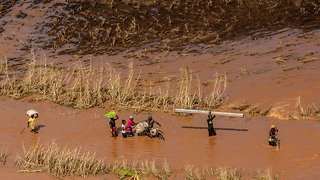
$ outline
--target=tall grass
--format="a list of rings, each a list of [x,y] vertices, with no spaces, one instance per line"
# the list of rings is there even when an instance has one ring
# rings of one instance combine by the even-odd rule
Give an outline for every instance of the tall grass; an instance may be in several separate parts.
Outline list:
[[[270,170],[268,169],[265,171],[258,170],[254,173],[253,178],[256,180],[271,180],[273,179],[270,173]]]
[[[269,114],[272,117],[279,118],[277,119],[290,120],[302,119],[309,120],[319,120],[320,116],[320,112],[319,110],[320,108],[318,107],[314,104],[306,106],[302,104],[300,95],[299,97],[295,98],[289,99],[285,101],[278,103],[271,108]]]
[[[124,77],[110,65],[94,68],[91,66],[82,66],[81,64],[75,67],[64,68],[48,64],[41,64],[37,62],[35,56],[31,56],[29,63],[27,63],[25,72],[18,75],[14,75],[6,61],[1,65],[0,94],[16,98],[21,98],[34,94],[38,95],[36,100],[48,100],[60,104],[70,106],[76,108],[88,108],[96,106],[103,106],[107,103],[112,106],[116,106],[122,108],[130,108],[136,111],[149,110],[155,110],[168,111],[174,109],[174,107],[182,107],[205,108],[203,107],[215,108],[221,105],[225,101],[224,93],[226,89],[227,80],[225,75],[216,75],[212,92],[209,96],[205,96],[201,94],[201,83],[194,83],[193,75],[189,69],[182,70],[178,91],[170,89],[170,84],[168,83],[163,87],[142,87],[138,85],[140,78],[134,74],[133,63],[129,63],[128,68],[128,75]]]
[[[72,149],[59,147],[56,143],[52,142],[53,143],[39,144],[24,150],[22,155],[18,157],[16,163],[20,168],[19,172],[25,173],[32,172],[45,172],[54,176],[61,178],[68,176],[79,176],[84,177],[98,175],[113,174],[117,175],[120,179],[142,179],[151,177],[155,177],[159,179],[169,179],[172,173],[182,173],[185,179],[192,180],[218,179],[223,180],[232,180],[249,179],[266,180],[279,179],[278,175],[272,177],[270,168],[264,171],[258,170],[252,174],[236,168],[224,168],[220,167],[216,168],[210,168],[206,167],[202,169],[197,168],[191,165],[185,166],[183,170],[171,169],[165,160],[162,164],[154,161],[149,161],[149,160],[129,162],[125,160],[120,160],[109,163],[105,163],[105,159],[97,158],[95,155],[88,152],[81,152],[80,148]]]
[[[184,168],[185,179],[192,180],[201,180],[208,179],[217,178],[221,180],[240,180],[243,176],[245,174],[242,170],[235,168],[224,168],[220,167],[216,168],[212,168],[204,167],[202,171],[198,168],[196,168],[190,165],[189,165]]]
[[[34,147],[27,150],[24,149],[24,153],[23,156],[18,158],[17,163],[21,168],[20,172],[46,172],[55,176],[62,177],[68,175],[75,175],[85,177],[89,175],[95,175],[109,173],[110,169],[108,165],[104,164],[103,159],[97,159],[94,155],[87,153],[81,153],[80,149],[76,149],[72,150],[65,148],[60,148],[54,143],[49,144],[41,145],[38,144]]]
[[[68,148],[61,148],[55,143],[49,143],[47,144],[39,144],[24,151],[22,156],[18,158],[16,163],[20,166],[20,172],[45,172],[58,177],[71,176],[75,175],[76,176],[86,177],[90,175],[100,175],[113,173],[117,175],[121,178],[130,177],[141,177],[152,176],[156,177],[160,179],[166,179],[170,176],[171,172],[170,168],[165,161],[162,166],[158,165],[155,161],[135,162],[130,164],[125,161],[114,162],[106,165],[104,159],[99,158],[95,157],[95,154],[91,154],[87,152],[82,153],[80,149],[78,148],[72,150]]]

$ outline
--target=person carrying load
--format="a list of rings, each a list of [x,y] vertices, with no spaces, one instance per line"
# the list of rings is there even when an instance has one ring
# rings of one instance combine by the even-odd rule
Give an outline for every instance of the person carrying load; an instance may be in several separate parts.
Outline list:
[[[212,115],[211,110],[208,115],[207,123],[208,125],[208,132],[209,136],[216,136],[216,132],[213,126],[213,120],[215,117],[215,115]]]
[[[27,127],[31,129],[30,133],[31,132],[35,134],[38,133],[36,126],[36,118],[40,117],[39,116],[37,111],[32,109],[27,111],[27,115],[30,117],[27,122]]]
[[[277,136],[278,130],[275,125],[271,125],[270,127],[269,134],[269,141],[268,139],[269,145],[274,147],[275,146],[280,146],[280,141]]]
[[[152,130],[154,125],[154,123],[155,123],[161,127],[161,124],[153,119],[151,114],[148,114],[148,118],[145,122],[149,123],[148,124],[148,126],[146,130],[146,133],[149,137],[150,133],[150,130]]]
[[[115,139],[117,136],[117,132],[116,123],[115,121],[119,118],[115,111],[112,110],[112,111],[105,113],[105,117],[106,116],[110,119],[109,124],[111,131],[111,137],[113,137]]]

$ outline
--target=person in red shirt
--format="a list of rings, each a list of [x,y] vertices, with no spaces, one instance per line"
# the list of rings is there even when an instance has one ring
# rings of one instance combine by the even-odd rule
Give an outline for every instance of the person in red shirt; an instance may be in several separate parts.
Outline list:
[[[134,122],[134,120],[133,116],[130,116],[128,121],[127,122],[126,131],[128,136],[134,136],[133,132],[132,131],[133,127],[137,124]]]

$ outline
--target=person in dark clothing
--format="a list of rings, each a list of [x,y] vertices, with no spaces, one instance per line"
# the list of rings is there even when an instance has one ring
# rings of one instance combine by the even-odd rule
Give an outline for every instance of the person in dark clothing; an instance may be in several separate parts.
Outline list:
[[[117,133],[116,122],[115,121],[119,118],[116,114],[114,117],[110,117],[109,125],[111,130],[111,136],[115,138],[117,137]]]
[[[211,110],[208,115],[207,124],[208,122],[208,132],[209,136],[216,136],[216,132],[213,126],[213,120],[215,117],[215,115],[212,115],[211,112]]]
[[[268,141],[270,146],[277,146],[278,140],[277,136],[278,130],[275,125],[271,125],[269,132],[269,141]]]
[[[149,113],[148,118],[146,121],[148,124],[148,126],[146,130],[146,134],[149,135],[150,134],[150,130],[153,129],[154,124],[156,124],[160,126],[161,128],[161,124],[153,119],[151,113],[150,115]]]

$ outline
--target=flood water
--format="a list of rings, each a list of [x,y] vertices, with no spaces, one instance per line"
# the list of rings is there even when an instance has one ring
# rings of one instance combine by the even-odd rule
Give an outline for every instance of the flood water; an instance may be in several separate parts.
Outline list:
[[[137,136],[125,139],[120,136],[115,139],[111,138],[107,119],[103,115],[106,109],[96,108],[85,110],[77,110],[48,103],[28,103],[26,99],[18,101],[2,97],[0,97],[0,111],[2,124],[0,133],[1,145],[8,149],[9,155],[7,165],[14,170],[17,168],[13,166],[16,154],[21,154],[23,150],[23,145],[27,148],[36,144],[55,141],[60,146],[67,146],[71,148],[81,147],[83,151],[95,152],[98,157],[105,158],[106,162],[111,162],[124,159],[130,162],[134,160],[154,160],[160,163],[166,160],[173,169],[181,169],[188,165],[192,165],[198,168],[209,167],[235,167],[251,172],[258,170],[271,169],[274,174],[279,174],[281,179],[316,179],[320,177],[320,160],[319,156],[320,148],[320,123],[315,121],[279,121],[267,118],[236,118],[216,117],[213,124],[217,128],[229,128],[235,130],[217,130],[217,137],[208,137],[207,129],[193,129],[181,128],[181,126],[206,127],[206,115],[197,115],[184,117],[154,112],[153,117],[163,125],[159,128],[164,131],[165,141],[158,139],[153,139]],[[27,118],[25,113],[28,108],[37,109],[40,113],[37,123],[43,125],[38,134],[32,134],[26,129],[20,133],[26,125]],[[281,150],[267,146],[268,132],[270,124],[275,124],[278,128],[281,141]],[[128,111],[120,111],[119,115],[120,119],[127,119],[132,113]],[[148,116],[144,113],[134,115],[136,122],[142,121]],[[249,131],[237,131],[237,129],[246,129]],[[121,126],[119,121],[116,126]]]

